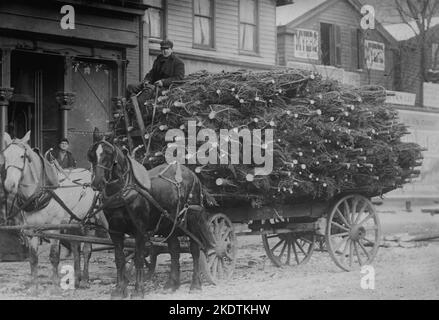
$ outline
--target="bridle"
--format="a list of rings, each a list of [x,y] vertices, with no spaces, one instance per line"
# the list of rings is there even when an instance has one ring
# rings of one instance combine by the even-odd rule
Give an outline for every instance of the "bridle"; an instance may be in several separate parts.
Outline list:
[[[18,169],[21,173],[21,175],[20,184],[23,177],[23,172],[25,169],[26,165],[26,161],[27,159],[30,163],[31,161],[29,155],[27,154],[27,150],[25,146],[18,142],[13,142],[9,144],[2,152],[6,151],[11,145],[16,145],[23,149],[24,150],[23,159],[23,165],[24,166],[20,167],[14,164],[10,164],[7,166],[5,166],[5,173],[10,167]]]
[[[110,166],[108,167],[99,163],[98,163],[97,159],[96,162],[95,167],[100,168],[104,170],[104,172],[109,172],[110,176],[109,175],[109,180],[107,180],[104,173],[103,181],[106,184],[121,180],[125,175],[125,174],[120,177],[121,178],[112,179],[112,173],[115,165],[118,163],[116,159],[117,153],[116,148],[112,144],[105,140],[101,140],[101,141],[95,143],[94,146],[98,146],[100,144],[104,144],[110,147],[111,149],[112,154],[112,158],[113,158]],[[93,172],[94,176],[95,172]]]

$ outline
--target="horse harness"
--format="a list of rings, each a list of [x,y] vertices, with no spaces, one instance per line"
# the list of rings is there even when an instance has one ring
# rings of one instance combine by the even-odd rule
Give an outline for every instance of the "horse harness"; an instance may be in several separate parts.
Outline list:
[[[180,211],[181,183],[182,180],[181,175],[174,181],[163,175],[171,166],[171,163],[163,170],[159,173],[159,177],[171,183],[176,186],[178,194],[177,214],[174,218],[158,203],[147,189],[136,181],[136,179],[131,179],[129,174],[133,177],[134,175],[132,166],[129,159],[124,155],[128,163],[128,167],[121,177],[108,181],[105,182],[109,184],[120,181],[124,178],[124,185],[121,190],[111,196],[107,196],[104,188],[102,195],[102,200],[103,204],[100,209],[123,207],[129,212],[130,216],[135,216],[130,206],[129,195],[131,191],[135,191],[155,207],[160,213],[159,219],[153,231],[147,233],[148,239],[152,236],[156,235],[160,227],[163,218],[170,220],[173,224],[171,231],[161,242],[165,242],[174,232],[177,226],[192,239],[197,242],[201,249],[204,249],[205,247],[198,238],[185,227],[184,224],[187,220],[187,213],[191,206],[187,202]],[[114,158],[111,167],[107,167],[97,163],[96,166],[101,168],[111,173],[115,164],[117,164],[117,162]],[[103,139],[101,142],[105,143],[112,148],[114,154],[116,151],[113,145]]]

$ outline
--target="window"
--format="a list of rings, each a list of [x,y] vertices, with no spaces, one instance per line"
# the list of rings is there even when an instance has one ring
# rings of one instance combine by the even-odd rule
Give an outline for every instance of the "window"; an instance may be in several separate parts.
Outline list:
[[[165,11],[164,0],[144,0],[144,4],[147,4],[151,6],[146,12],[146,18],[149,28],[149,37],[151,38],[162,39],[166,38],[165,35]]]
[[[363,33],[361,29],[352,29],[351,32],[351,68],[353,71],[357,71],[359,69],[363,69],[364,59],[364,40]]]
[[[213,13],[214,9],[214,4],[213,0],[193,0],[194,24],[194,36],[193,40],[195,45],[207,47],[214,47],[213,35],[214,25]]]
[[[321,23],[320,27],[321,29],[321,59],[323,65],[331,65],[339,67],[342,63],[341,59],[342,55],[341,36],[341,30],[340,26],[326,23]]]
[[[239,27],[239,49],[244,51],[253,52],[257,52],[258,50],[257,46],[258,30],[257,31],[258,11],[257,0],[240,0],[239,15],[240,26]]]

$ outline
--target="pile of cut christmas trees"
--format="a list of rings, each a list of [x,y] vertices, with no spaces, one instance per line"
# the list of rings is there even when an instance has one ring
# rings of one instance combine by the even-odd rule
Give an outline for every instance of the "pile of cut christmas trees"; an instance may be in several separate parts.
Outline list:
[[[422,164],[422,149],[418,144],[401,142],[401,138],[408,133],[407,127],[398,121],[397,112],[384,104],[386,93],[384,88],[376,86],[354,88],[343,86],[336,81],[322,79],[320,75],[300,70],[276,70],[262,73],[245,72],[221,73],[200,72],[189,76],[181,83],[161,92],[157,97],[146,91],[138,96],[139,105],[146,128],[144,135],[146,146],[136,153],[136,158],[149,168],[165,162],[166,150],[173,150],[174,156],[183,151],[184,161],[199,177],[211,194],[227,195],[240,201],[253,196],[259,197],[263,204],[305,201],[312,199],[329,199],[341,193],[358,192],[371,196],[376,196],[400,187],[419,175],[419,170],[414,169]],[[127,108],[129,131],[136,131],[137,126],[132,108],[129,103]],[[266,175],[261,175],[262,159],[267,163],[268,156],[273,158],[272,172],[265,170]],[[199,137],[196,143],[188,133],[194,133],[194,128],[199,135],[201,129],[212,129],[206,137]],[[116,140],[123,143],[127,141],[126,133],[118,127]],[[177,133],[172,141],[166,141],[165,137],[169,129],[178,129]],[[253,135],[250,142],[241,137],[246,128]],[[231,130],[229,137],[221,140],[223,129]],[[255,150],[262,156],[257,159],[253,154]],[[270,142],[269,128],[273,133],[273,138]],[[240,150],[237,164],[236,147]],[[206,156],[210,162],[206,164]]]

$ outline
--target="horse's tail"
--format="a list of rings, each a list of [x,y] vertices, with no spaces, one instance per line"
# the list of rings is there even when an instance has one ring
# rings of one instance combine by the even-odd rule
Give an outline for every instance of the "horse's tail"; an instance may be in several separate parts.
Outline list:
[[[204,190],[203,186],[198,178],[192,171],[193,179],[191,191],[192,195],[199,194],[199,201],[197,201],[196,206],[190,207],[187,214],[188,220],[188,228],[201,242],[205,246],[206,250],[214,248],[215,244],[215,240],[208,224],[208,214],[203,205],[203,200]]]

